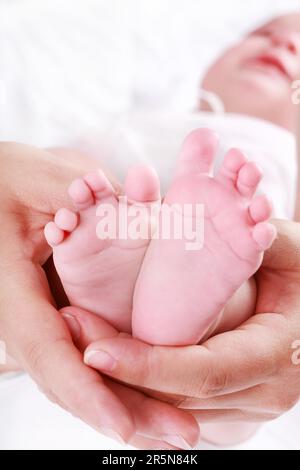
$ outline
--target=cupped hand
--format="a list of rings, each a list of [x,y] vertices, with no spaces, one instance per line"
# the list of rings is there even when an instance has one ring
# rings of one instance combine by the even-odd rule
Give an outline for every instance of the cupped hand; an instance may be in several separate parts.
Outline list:
[[[300,399],[300,225],[293,222],[275,221],[278,231],[278,237],[273,246],[266,254],[263,265],[257,275],[258,295],[255,313],[249,320],[231,332],[220,332],[200,345],[184,347],[161,347],[149,345],[135,339],[120,336],[96,341],[89,345],[85,352],[85,362],[111,377],[142,390],[150,395],[167,401],[192,412],[199,422],[230,421],[264,421],[276,418],[294,406]]]
[[[183,435],[183,439],[194,445],[198,439],[199,428],[194,418],[184,411],[179,412],[173,406],[163,407],[161,415],[160,427],[157,422],[152,423],[149,416],[152,412],[158,418],[159,403],[155,400],[143,399],[140,395],[128,388],[119,386],[102,378],[100,374],[83,363],[81,352],[74,346],[68,327],[57,309],[51,294],[46,276],[42,266],[51,255],[51,251],[44,240],[43,229],[59,207],[70,207],[66,189],[72,179],[98,166],[95,162],[89,161],[72,152],[59,155],[22,145],[3,142],[0,146],[1,226],[0,231],[0,260],[1,264],[0,279],[0,340],[5,342],[9,355],[24,369],[28,372],[46,395],[53,401],[80,418],[100,432],[126,442],[135,438],[135,445],[145,446],[142,435],[150,439],[146,446],[174,448],[174,436]],[[171,436],[169,445],[162,441],[162,430],[165,435]],[[132,412],[134,401],[139,401],[138,411]],[[148,412],[148,419],[142,417],[144,405]],[[180,428],[186,429],[180,435]]]
[[[165,449],[170,448],[189,449],[196,445],[199,440],[199,428],[191,414],[178,409],[176,407],[162,401],[149,397],[140,391],[127,387],[108,378],[104,378],[104,383],[115,393],[130,412],[134,420],[136,426],[137,432],[130,441],[133,446],[150,449],[155,448]],[[67,323],[73,338],[74,343],[80,351],[84,351],[89,344],[98,339],[118,337],[127,338],[130,336],[119,332],[102,319],[94,314],[87,312],[75,307],[67,307],[60,310],[64,319]]]

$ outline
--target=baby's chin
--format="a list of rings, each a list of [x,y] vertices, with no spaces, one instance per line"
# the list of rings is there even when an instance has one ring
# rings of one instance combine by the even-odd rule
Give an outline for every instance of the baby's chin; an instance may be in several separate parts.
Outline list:
[[[265,110],[270,110],[277,114],[279,108],[281,108],[283,103],[288,103],[290,99],[290,90],[286,83],[278,83],[274,80],[270,80],[270,78],[259,74],[243,73],[236,76],[231,80],[227,87],[220,90],[219,97],[223,100],[226,112],[238,112],[242,114],[247,114],[254,115],[257,111],[257,117],[263,117],[261,113],[265,114]]]
[[[237,93],[250,95],[252,99],[254,93],[256,102],[260,99],[260,97],[266,101],[270,101],[277,103],[279,97],[286,97],[286,99],[290,99],[290,88],[291,84],[285,79],[279,75],[272,75],[259,70],[249,68],[242,71],[238,74],[234,80],[234,86]]]

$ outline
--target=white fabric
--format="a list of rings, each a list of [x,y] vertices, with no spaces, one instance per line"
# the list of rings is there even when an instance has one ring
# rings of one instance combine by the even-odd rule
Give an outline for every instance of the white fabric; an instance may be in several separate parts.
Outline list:
[[[192,113],[176,112],[140,112],[121,115],[112,119],[104,132],[96,132],[73,144],[96,156],[101,154],[101,160],[104,164],[113,174],[123,181],[128,169],[132,165],[143,163],[154,166],[160,178],[163,194],[170,184],[175,162],[182,142],[186,135],[195,128],[206,127],[215,131],[220,136],[220,148],[216,168],[220,165],[225,152],[234,146],[243,150],[249,158],[261,166],[264,172],[264,178],[260,186],[260,191],[268,195],[273,200],[275,217],[292,219],[294,215],[297,178],[297,164],[295,138],[291,133],[266,121],[242,115],[231,114],[215,115],[211,113],[197,112]]]
[[[1,12],[0,17],[1,45],[0,69],[1,89],[1,110],[0,139],[13,140],[44,146],[65,143],[67,138],[81,129],[96,123],[100,113],[119,112],[129,107],[133,68],[131,62],[132,38],[129,30],[126,3],[119,0],[101,1],[83,0],[42,0],[0,1]]]
[[[162,109],[183,112],[186,117],[194,106],[201,76],[205,68],[221,51],[246,31],[264,20],[281,12],[300,7],[299,0],[258,0],[242,3],[238,0],[130,0],[0,0],[0,139],[19,141],[40,146],[67,145],[97,128],[103,137],[125,126],[132,126],[134,136],[138,127],[132,111],[138,108],[152,110]],[[121,448],[49,402],[37,389],[27,375],[0,379],[0,448],[37,449],[92,449]],[[269,423],[250,441],[239,448],[262,449],[300,449],[299,440],[300,406],[274,423]],[[276,209],[280,213],[289,213],[293,189],[292,173],[294,161],[288,158],[285,167],[276,156],[272,177],[278,178],[278,188],[286,178],[291,178],[291,186]],[[165,188],[174,159],[161,157],[151,142],[146,142],[146,158],[154,161],[163,177]],[[193,123],[188,116],[183,124],[174,118],[177,133],[171,131],[169,117],[165,127],[165,139],[169,134],[175,152],[185,131],[184,127],[203,120],[193,116]],[[240,136],[230,134],[232,140],[227,144],[239,145]],[[123,173],[128,162],[119,160]],[[152,138],[159,128],[157,124],[151,131]],[[133,116],[125,124],[121,119],[129,115]],[[139,145],[134,155],[142,158]],[[220,125],[217,130],[222,134],[225,129]],[[115,116],[120,113],[124,116],[116,121]],[[150,127],[144,122],[142,132]],[[262,147],[252,149],[255,155]],[[158,145],[165,145],[164,141],[158,141]]]
[[[114,441],[99,434],[79,420],[68,414],[64,410],[48,401],[28,376],[21,375],[0,381],[0,450],[15,449],[27,450],[31,449],[35,450],[46,449],[52,450],[61,449],[74,450],[78,449],[89,450],[121,450],[125,448]],[[264,450],[300,450],[299,440],[300,406],[296,408],[277,420],[264,425],[254,437],[247,442],[238,446],[232,447],[233,449]],[[217,449],[213,446],[204,443],[198,448],[203,449]]]
[[[21,141],[26,143],[44,146],[65,144],[84,129],[97,124],[102,113],[111,112],[122,112],[137,108],[179,110],[189,110],[195,106],[199,83],[204,70],[219,53],[246,32],[268,18],[284,11],[300,7],[300,0],[256,0],[242,3],[237,0],[139,0],[0,0],[0,36],[1,44],[0,67],[0,139]]]

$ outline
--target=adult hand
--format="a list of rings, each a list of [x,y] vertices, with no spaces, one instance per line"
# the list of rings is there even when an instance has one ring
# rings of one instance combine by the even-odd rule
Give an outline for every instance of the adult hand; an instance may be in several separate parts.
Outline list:
[[[109,378],[105,378],[104,382],[122,401],[130,411],[134,419],[135,424],[137,428],[137,434],[129,441],[133,446],[149,449],[155,448],[164,449],[172,449],[177,448],[184,449],[188,449],[196,445],[199,440],[199,428],[195,420],[189,413],[176,409],[176,407],[162,401],[148,397],[148,396],[138,391],[115,382]],[[91,342],[104,338],[120,337],[127,338],[130,336],[119,332],[96,315],[74,307],[67,307],[60,310],[67,323],[73,339],[74,343],[79,350],[83,352]]]
[[[195,419],[185,412],[169,405],[162,410],[160,425],[151,423],[149,416],[142,420],[142,397],[137,412],[134,406],[137,393],[103,380],[99,373],[84,365],[80,351],[75,347],[65,322],[55,306],[42,266],[52,253],[44,240],[43,227],[53,216],[58,208],[70,206],[66,189],[71,180],[85,172],[98,166],[96,162],[88,161],[73,153],[56,155],[34,148],[18,144],[2,143],[0,147],[1,222],[0,237],[0,260],[1,264],[0,281],[0,339],[5,342],[9,355],[24,369],[28,372],[48,397],[104,434],[117,437],[126,442],[138,434],[151,439],[145,442],[142,437],[136,437],[135,445],[148,445],[154,447],[174,448],[174,436],[181,436],[193,446],[197,441],[199,429]],[[153,412],[158,420],[159,402],[145,398],[144,402],[148,413]],[[170,436],[170,445],[162,442],[163,435],[166,441]]]
[[[230,332],[221,332],[200,345],[184,347],[162,347],[152,346],[131,338],[117,337],[110,339],[103,339],[90,344],[85,352],[85,362],[108,375],[125,383],[144,390],[150,395],[162,398],[185,409],[191,410],[199,422],[242,421],[264,421],[276,418],[294,406],[300,398],[300,225],[292,222],[276,221],[278,237],[273,246],[266,254],[262,268],[257,274],[258,294],[255,315],[242,325]]]

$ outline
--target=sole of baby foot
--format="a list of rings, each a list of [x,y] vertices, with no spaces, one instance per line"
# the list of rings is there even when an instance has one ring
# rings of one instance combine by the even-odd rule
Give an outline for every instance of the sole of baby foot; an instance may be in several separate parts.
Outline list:
[[[125,184],[124,194],[119,197],[102,171],[96,171],[74,181],[69,188],[69,194],[75,207],[75,212],[62,208],[56,214],[54,220],[45,226],[45,236],[49,244],[53,249],[53,255],[55,266],[71,305],[84,309],[96,314],[100,315],[120,331],[131,332],[131,322],[132,302],[134,287],[149,240],[147,239],[125,237],[121,239],[120,234],[122,223],[128,224],[130,217],[130,210],[134,212],[134,208],[148,208],[160,201],[159,184],[157,176],[151,167],[138,166],[129,170]],[[143,220],[145,232],[150,230],[148,226],[149,220],[146,216]],[[125,214],[125,220],[120,217],[120,211],[129,209]]]
[[[264,250],[270,247],[276,235],[275,228],[267,222],[271,214],[272,206],[265,196],[254,196],[262,175],[260,168],[248,160],[242,152],[232,148],[227,154],[217,175],[213,176],[212,169],[219,140],[214,133],[206,129],[198,129],[190,134],[183,144],[174,179],[168,191],[162,207],[161,218],[159,226],[163,226],[164,213],[169,214],[173,205],[180,207],[182,228],[188,225],[191,212],[185,213],[185,206],[200,207],[198,225],[203,234],[196,239],[201,240],[201,245],[194,250],[188,249],[190,242],[185,236],[164,238],[161,233],[150,242],[135,289],[133,311],[133,336],[152,344],[165,345],[185,345],[198,343],[223,310],[229,300],[241,285],[255,273],[262,262]],[[194,218],[198,218],[197,211],[193,211]],[[164,212],[164,208],[170,209]]]

